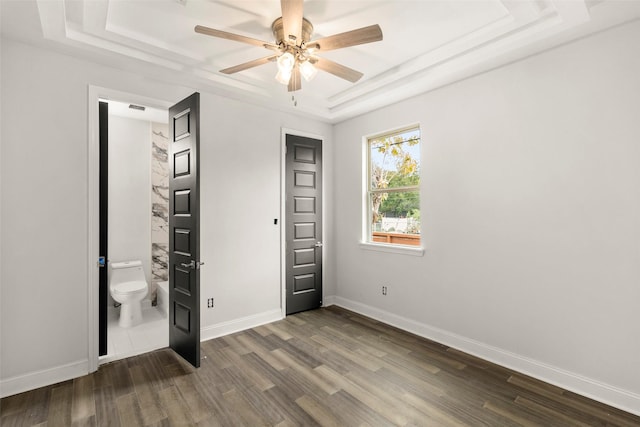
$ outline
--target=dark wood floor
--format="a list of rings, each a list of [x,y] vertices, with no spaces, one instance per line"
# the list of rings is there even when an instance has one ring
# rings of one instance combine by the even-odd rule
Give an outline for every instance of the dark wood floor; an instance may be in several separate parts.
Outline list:
[[[4,427],[41,425],[45,426],[235,426],[290,425],[367,426],[411,425],[422,426],[533,426],[640,426],[640,418],[396,329],[336,307],[292,315],[278,322],[202,343],[202,367],[196,371],[167,349],[103,365],[95,374],[2,399],[0,424]]]

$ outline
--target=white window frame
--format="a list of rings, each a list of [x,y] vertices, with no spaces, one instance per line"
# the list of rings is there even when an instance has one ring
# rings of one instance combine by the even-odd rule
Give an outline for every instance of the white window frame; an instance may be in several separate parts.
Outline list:
[[[371,175],[370,177],[371,163],[369,141],[381,137],[400,133],[415,129],[419,129],[421,138],[420,143],[420,151],[422,154],[422,132],[419,124],[412,124],[406,126],[395,128],[385,131],[363,136],[362,141],[362,230],[362,238],[359,244],[362,249],[389,253],[393,253],[420,256],[424,256],[423,238],[421,233],[420,246],[414,246],[384,243],[369,241],[371,233],[372,214],[369,201],[371,184]],[[418,191],[422,203],[421,185],[415,186],[398,188],[387,192],[401,191],[405,190]],[[422,167],[420,172],[422,175]]]

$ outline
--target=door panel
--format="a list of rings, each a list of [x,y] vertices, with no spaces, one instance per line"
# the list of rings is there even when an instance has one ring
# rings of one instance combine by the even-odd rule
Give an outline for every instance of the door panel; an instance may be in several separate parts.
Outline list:
[[[286,134],[286,170],[285,174],[286,204],[286,313],[291,314],[296,312],[318,308],[322,303],[322,186],[322,144],[321,140]]]
[[[200,367],[200,304],[199,211],[199,94],[195,93],[169,109],[170,128],[169,165],[169,204],[169,277],[170,347],[195,367]]]

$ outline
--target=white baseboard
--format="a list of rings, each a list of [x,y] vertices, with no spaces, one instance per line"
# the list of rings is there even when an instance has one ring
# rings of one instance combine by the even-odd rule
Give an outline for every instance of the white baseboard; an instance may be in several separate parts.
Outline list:
[[[323,307],[327,307],[333,305],[335,305],[335,296],[324,296],[322,305]]]
[[[201,341],[204,341],[241,331],[280,320],[283,318],[281,309],[277,309],[221,323],[201,328]]]
[[[88,374],[88,360],[83,360],[60,366],[4,379],[0,381],[0,396],[2,398],[49,385],[76,378]]]
[[[640,395],[539,361],[520,355],[434,327],[373,307],[341,297],[336,296],[331,298],[333,304],[372,318],[425,338],[429,339],[524,374],[631,413],[640,416]],[[325,297],[325,306],[329,304]]]
[[[84,360],[60,366],[0,380],[0,397],[5,397],[86,375],[89,373],[89,364],[87,360]],[[279,309],[266,312],[202,328],[201,331],[201,341],[204,341],[251,328],[282,319],[282,311]],[[142,351],[139,351],[130,355],[140,354]]]

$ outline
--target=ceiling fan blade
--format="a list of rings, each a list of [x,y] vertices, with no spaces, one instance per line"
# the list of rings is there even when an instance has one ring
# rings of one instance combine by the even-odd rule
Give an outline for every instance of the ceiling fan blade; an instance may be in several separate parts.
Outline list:
[[[293,92],[301,89],[301,74],[298,66],[295,66],[292,72],[291,78],[290,78],[288,86],[288,92]]]
[[[272,55],[270,56],[254,60],[241,64],[221,70],[219,72],[226,74],[231,74],[235,73],[251,68],[271,62],[277,60],[277,55]]]
[[[315,67],[321,70],[325,71],[343,79],[347,80],[354,83],[360,79],[363,75],[363,73],[332,61],[324,58],[313,57],[312,62]]]
[[[330,36],[316,40],[307,44],[307,48],[314,48],[323,51],[333,50],[347,47],[379,41],[383,39],[383,35],[380,26],[376,24],[370,26]]]
[[[199,25],[198,25],[193,29],[198,33],[211,36],[240,42],[256,46],[277,50],[278,46],[271,43],[248,37],[215,29]]]
[[[281,0],[282,15],[284,40],[285,42],[290,41],[296,45],[300,45],[301,41],[303,14],[303,0]],[[290,35],[296,38],[293,41],[290,37]]]

